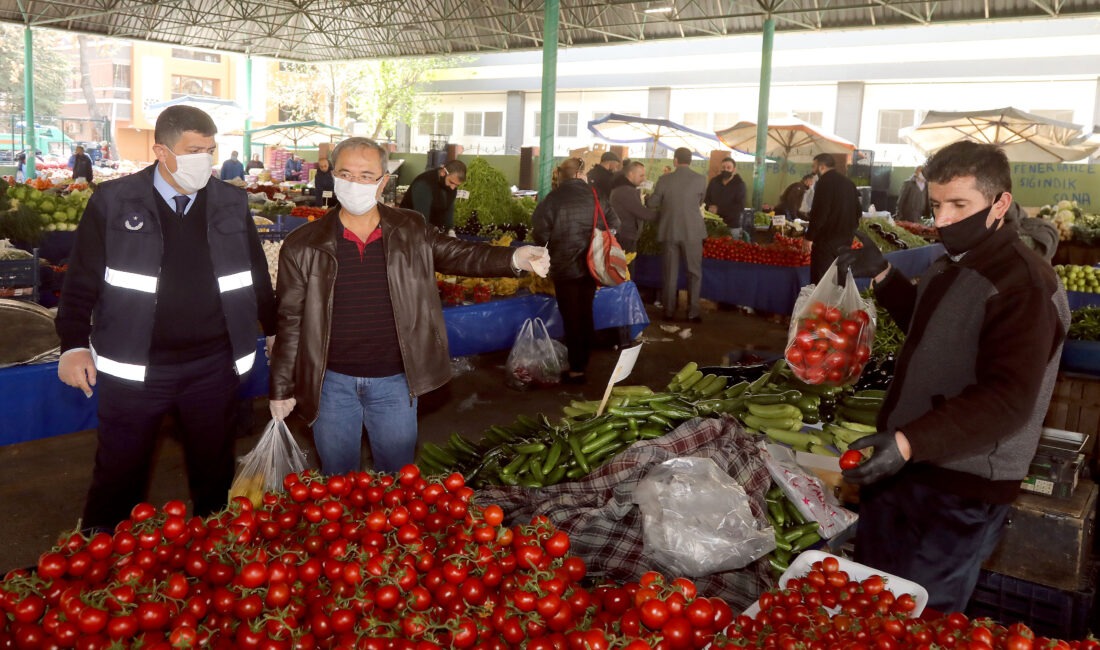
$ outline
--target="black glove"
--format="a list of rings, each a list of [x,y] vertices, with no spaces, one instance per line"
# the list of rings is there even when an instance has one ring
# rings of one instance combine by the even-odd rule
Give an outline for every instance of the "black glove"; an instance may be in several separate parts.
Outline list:
[[[838,283],[843,287],[850,269],[854,277],[874,277],[888,268],[888,263],[873,241],[865,233],[857,231],[855,235],[863,245],[861,249],[853,249],[848,246],[838,247],[836,251],[836,263],[838,271]]]
[[[848,448],[852,450],[860,450],[870,447],[874,448],[873,454],[857,467],[852,469],[845,470],[841,473],[848,482],[860,485],[872,484],[888,477],[900,471],[907,461],[903,457],[898,447],[894,433],[881,432],[866,436],[855,441]]]

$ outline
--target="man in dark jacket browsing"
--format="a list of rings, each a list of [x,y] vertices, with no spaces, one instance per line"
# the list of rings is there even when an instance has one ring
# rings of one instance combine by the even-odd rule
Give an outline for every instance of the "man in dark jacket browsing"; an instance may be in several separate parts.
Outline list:
[[[275,304],[265,256],[249,211],[245,191],[211,177],[216,127],[210,116],[195,107],[173,106],[159,114],[154,133],[156,163],[140,172],[101,184],[91,198],[78,228],[56,320],[62,353],[57,373],[62,381],[88,394],[98,393],[97,453],[82,523],[89,528],[111,528],[127,517],[132,507],[146,498],[153,454],[163,417],[173,412],[178,418],[194,515],[205,516],[225,506],[235,467],[234,440],[240,378],[251,370],[257,358],[257,320],[270,338],[275,332]]]
[[[613,182],[622,168],[622,161],[618,154],[609,151],[602,153],[600,163],[592,167],[587,174],[587,179],[590,184],[596,187],[600,196],[605,197],[609,196],[613,188]]]
[[[863,248],[839,250],[838,267],[873,279],[875,296],[907,334],[878,422],[879,432],[855,442],[851,448],[874,450],[859,467],[844,471],[847,480],[862,485],[855,560],[918,583],[929,589],[929,607],[945,612],[963,610],[973,592],[982,563],[995,549],[1007,514],[1035,453],[1056,378],[1069,315],[1066,295],[1050,265],[1020,240],[1015,225],[1004,218],[1012,203],[1010,166],[1003,152],[995,146],[961,141],[937,152],[925,167],[936,225],[947,251],[915,284],[887,263],[868,237],[861,236]]]
[[[850,246],[862,214],[859,194],[853,182],[837,171],[834,157],[830,154],[820,154],[813,159],[813,171],[819,176],[814,186],[814,193],[805,240],[812,243],[811,254],[811,283],[818,283],[835,259],[837,248],[846,244]]]
[[[386,149],[368,138],[352,137],[337,144],[332,153],[335,195],[340,205],[321,218],[293,230],[281,247],[277,286],[280,335],[272,354],[270,404],[272,418],[282,420],[295,408],[311,424],[323,472],[332,475],[360,469],[363,427],[367,429],[375,471],[394,472],[413,461],[417,435],[417,397],[443,385],[452,378],[446,331],[435,278],[435,272],[481,277],[512,276],[528,270],[545,276],[551,261],[542,247],[506,248],[445,237],[414,212],[379,204],[388,179]]]
[[[637,243],[644,221],[654,222],[657,218],[657,212],[646,207],[642,203],[639,187],[645,180],[645,168],[642,162],[630,161],[624,168],[622,174],[611,191],[610,203],[621,224],[616,235],[617,240],[626,252],[636,252]]]
[[[467,167],[462,161],[455,160],[448,162],[441,167],[427,170],[416,177],[410,185],[403,198],[400,207],[418,212],[423,216],[426,222],[450,236],[454,236],[454,206],[458,189],[466,179]]]
[[[719,173],[710,180],[707,186],[704,201],[708,211],[719,216],[730,229],[740,229],[742,212],[745,206],[747,193],[746,185],[736,170],[736,163],[730,156],[721,161]]]

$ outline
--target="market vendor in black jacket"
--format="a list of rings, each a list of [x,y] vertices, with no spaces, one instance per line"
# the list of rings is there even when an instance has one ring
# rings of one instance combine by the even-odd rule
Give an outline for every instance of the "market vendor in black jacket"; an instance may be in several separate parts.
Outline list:
[[[1010,168],[1004,153],[993,145],[960,142],[940,150],[925,166],[932,208],[947,254],[934,262],[916,285],[886,263],[869,238],[863,237],[863,249],[842,252],[837,264],[873,278],[875,296],[907,334],[878,422],[879,432],[857,442],[852,448],[873,448],[870,458],[855,469],[844,471],[845,479],[862,485],[855,560],[924,585],[930,593],[929,606],[942,612],[963,611],[973,591],[981,565],[995,548],[1008,512],[1035,452],[1053,389],[1069,317],[1066,295],[1050,265],[1020,240],[1014,224],[1003,219],[1012,202]]]
[[[234,471],[234,439],[240,379],[256,364],[258,320],[271,343],[275,329],[275,303],[266,261],[243,190],[211,177],[216,126],[207,114],[191,106],[173,106],[161,113],[156,122],[153,149],[157,162],[138,173],[101,184],[91,198],[78,227],[56,321],[62,352],[58,372],[61,381],[88,394],[98,392],[98,444],[92,482],[84,509],[83,524],[86,528],[112,528],[127,517],[133,505],[146,500],[153,453],[164,415],[177,414],[194,514],[204,516],[225,506]]]
[[[450,235],[454,236],[454,206],[458,187],[466,181],[467,166],[461,161],[456,160],[448,162],[441,167],[427,170],[415,178],[408,188],[399,207],[413,210],[420,213],[429,224]]]
[[[835,259],[837,247],[850,246],[862,214],[859,194],[853,182],[836,170],[835,158],[830,154],[818,154],[813,160],[813,171],[819,177],[813,187],[813,200],[809,216],[809,223],[805,236],[805,242],[811,242],[811,283],[818,283]]]

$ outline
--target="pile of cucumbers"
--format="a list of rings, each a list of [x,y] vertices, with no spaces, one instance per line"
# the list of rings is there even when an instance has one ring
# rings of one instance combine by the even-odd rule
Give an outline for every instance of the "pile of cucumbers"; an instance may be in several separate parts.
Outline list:
[[[599,401],[574,401],[563,408],[563,417],[554,423],[544,413],[534,417],[520,415],[508,426],[495,425],[484,431],[477,443],[453,432],[445,445],[422,443],[417,463],[424,474],[460,472],[471,486],[514,485],[535,488],[553,485],[563,481],[580,479],[637,441],[661,437],[692,417],[739,413],[745,402],[738,396],[749,386],[748,381],[729,388],[726,376],[701,373],[693,361],[677,372],[666,392],[656,392],[645,386],[614,386],[605,412],[597,416]]]
[[[767,517],[775,532],[776,550],[769,555],[768,559],[773,575],[777,578],[787,570],[793,558],[803,551],[812,548],[821,541],[817,521],[808,521],[787,497],[780,486],[774,485],[766,492]]]

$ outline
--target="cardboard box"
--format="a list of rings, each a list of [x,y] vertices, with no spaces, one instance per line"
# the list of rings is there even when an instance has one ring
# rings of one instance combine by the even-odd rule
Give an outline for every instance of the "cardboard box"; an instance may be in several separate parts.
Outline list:
[[[810,471],[821,480],[824,484],[841,503],[857,504],[859,500],[859,490],[858,486],[845,482],[839,464],[839,458],[799,451],[795,451],[795,460],[800,466]]]
[[[1018,497],[1011,510],[999,545],[983,566],[986,570],[1066,591],[1078,591],[1088,587],[1090,557],[1092,548],[1097,506],[1097,485],[1090,481],[1083,481],[1070,498],[1063,500],[1025,493]]]

